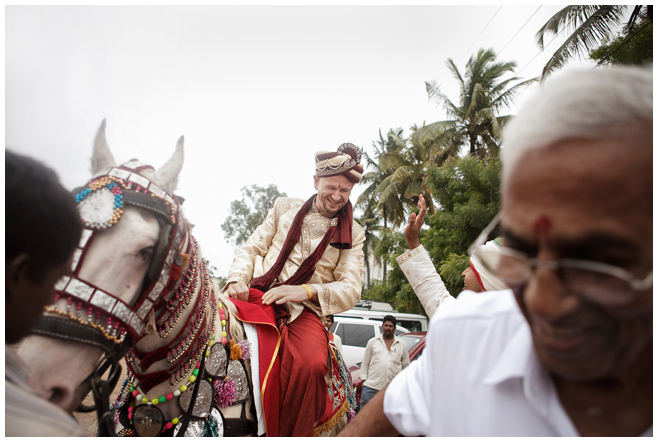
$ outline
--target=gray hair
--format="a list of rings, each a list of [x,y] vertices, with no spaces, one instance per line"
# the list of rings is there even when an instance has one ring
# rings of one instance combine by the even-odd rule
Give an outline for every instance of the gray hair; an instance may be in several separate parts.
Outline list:
[[[653,84],[652,67],[615,66],[616,67],[581,70],[575,70],[552,77],[543,84],[540,91],[526,103],[504,129],[502,156],[504,183],[522,154],[529,149],[546,146],[566,139],[581,138],[596,139],[611,136],[623,136],[640,121],[653,122]]]

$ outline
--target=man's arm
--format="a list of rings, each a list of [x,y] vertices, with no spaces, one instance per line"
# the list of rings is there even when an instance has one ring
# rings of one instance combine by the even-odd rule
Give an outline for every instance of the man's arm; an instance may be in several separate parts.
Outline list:
[[[254,264],[257,256],[265,257],[272,243],[272,239],[276,233],[277,224],[276,215],[276,208],[281,198],[277,198],[273,206],[270,210],[264,222],[258,226],[246,242],[237,249],[233,262],[230,267],[227,279],[227,283],[222,289],[228,296],[245,301],[248,300],[249,284],[253,278],[254,268]]]
[[[408,366],[410,362],[409,357],[409,353],[408,349],[406,345],[407,344],[402,341],[401,341],[403,345],[403,349],[402,362],[401,364],[403,369]]]
[[[426,206],[424,198],[420,194],[419,199],[420,211],[418,215],[412,213],[404,233],[410,250],[399,256],[396,260],[423,306],[430,319],[440,305],[449,304],[456,300],[449,293],[428,254],[420,242],[418,236],[424,221]]]
[[[351,249],[340,250],[336,257],[336,265],[330,275],[335,281],[324,283],[306,283],[307,287],[311,293],[311,297],[305,287],[299,286],[283,285],[268,291],[263,297],[264,303],[269,304],[273,303],[280,304],[288,302],[304,303],[310,309],[320,316],[338,313],[348,310],[354,307],[360,299],[362,286],[363,264],[363,246],[365,239],[365,234],[362,228],[355,223],[353,227],[354,238]],[[327,261],[321,261],[316,271],[324,272],[322,276],[328,276]]]
[[[357,436],[374,437],[396,436],[400,434],[393,426],[384,413],[383,405],[384,397],[387,387],[383,389],[373,396],[373,397],[355,417],[338,435],[340,437],[353,437]]]
[[[365,239],[365,233],[360,225],[354,221],[352,248],[340,250],[333,273],[334,282],[322,284],[308,284],[314,287],[318,293],[319,314],[323,315],[334,314],[349,310],[355,306],[361,298],[362,282],[364,267],[364,258],[363,247]],[[307,306],[317,308],[317,305]]]

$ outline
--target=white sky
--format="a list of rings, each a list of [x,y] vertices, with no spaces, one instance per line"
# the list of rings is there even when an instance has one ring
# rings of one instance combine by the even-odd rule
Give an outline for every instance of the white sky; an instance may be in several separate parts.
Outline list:
[[[186,198],[185,213],[196,226],[194,232],[206,257],[218,270],[218,276],[226,276],[233,256],[233,246],[225,241],[220,226],[229,213],[230,201],[242,198],[240,190],[243,186],[276,184],[281,192],[304,199],[313,194],[314,151],[334,149],[347,140],[369,151],[380,130],[402,127],[408,136],[410,125],[445,119],[442,110],[429,103],[424,82],[436,79],[455,103],[459,99],[456,84],[444,63],[452,57],[463,74],[466,60],[480,48],[493,47],[502,61],[516,60],[520,78],[535,77],[564,37],[559,37],[541,54],[533,35],[562,5],[493,6],[130,6],[5,6],[5,144],[9,149],[35,157],[56,170],[67,189],[84,184],[90,175],[89,162],[94,135],[103,118],[107,118],[107,138],[116,160],[121,163],[136,157],[159,168],[172,154],[178,137],[185,135],[185,163],[176,193]],[[573,65],[594,66],[591,62],[576,60]],[[353,203],[362,189],[357,185],[352,197]]]

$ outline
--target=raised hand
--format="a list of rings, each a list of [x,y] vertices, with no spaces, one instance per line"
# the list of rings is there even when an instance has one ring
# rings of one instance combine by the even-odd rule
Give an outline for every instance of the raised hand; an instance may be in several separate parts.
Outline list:
[[[407,241],[408,246],[410,250],[420,246],[419,233],[424,222],[425,214],[427,210],[425,200],[422,194],[419,197],[419,201],[418,205],[420,209],[419,214],[412,213],[410,216],[409,222],[405,229],[404,234]]]

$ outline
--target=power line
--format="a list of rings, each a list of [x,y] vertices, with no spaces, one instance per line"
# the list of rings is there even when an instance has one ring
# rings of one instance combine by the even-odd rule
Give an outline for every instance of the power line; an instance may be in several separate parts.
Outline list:
[[[561,34],[566,30],[566,27],[565,27],[561,30],[546,44],[544,46],[532,59],[517,72],[514,74],[518,76],[530,63],[531,63],[548,47],[549,47],[552,42]]]
[[[519,29],[514,35],[500,51],[498,51],[497,55],[500,55],[503,51],[514,39],[525,26],[539,10],[542,6],[540,5],[535,11],[526,21]]]
[[[652,24],[652,20],[649,20],[644,26],[631,35],[626,38],[622,43],[609,54],[603,58],[597,63],[595,67],[599,67],[602,63],[608,59],[616,52],[620,49],[640,32],[650,24]]]
[[[489,21],[484,27],[476,38],[471,44],[465,52],[466,56],[468,56],[468,54],[471,48],[483,33],[492,21],[503,6],[502,4],[495,12]]]

